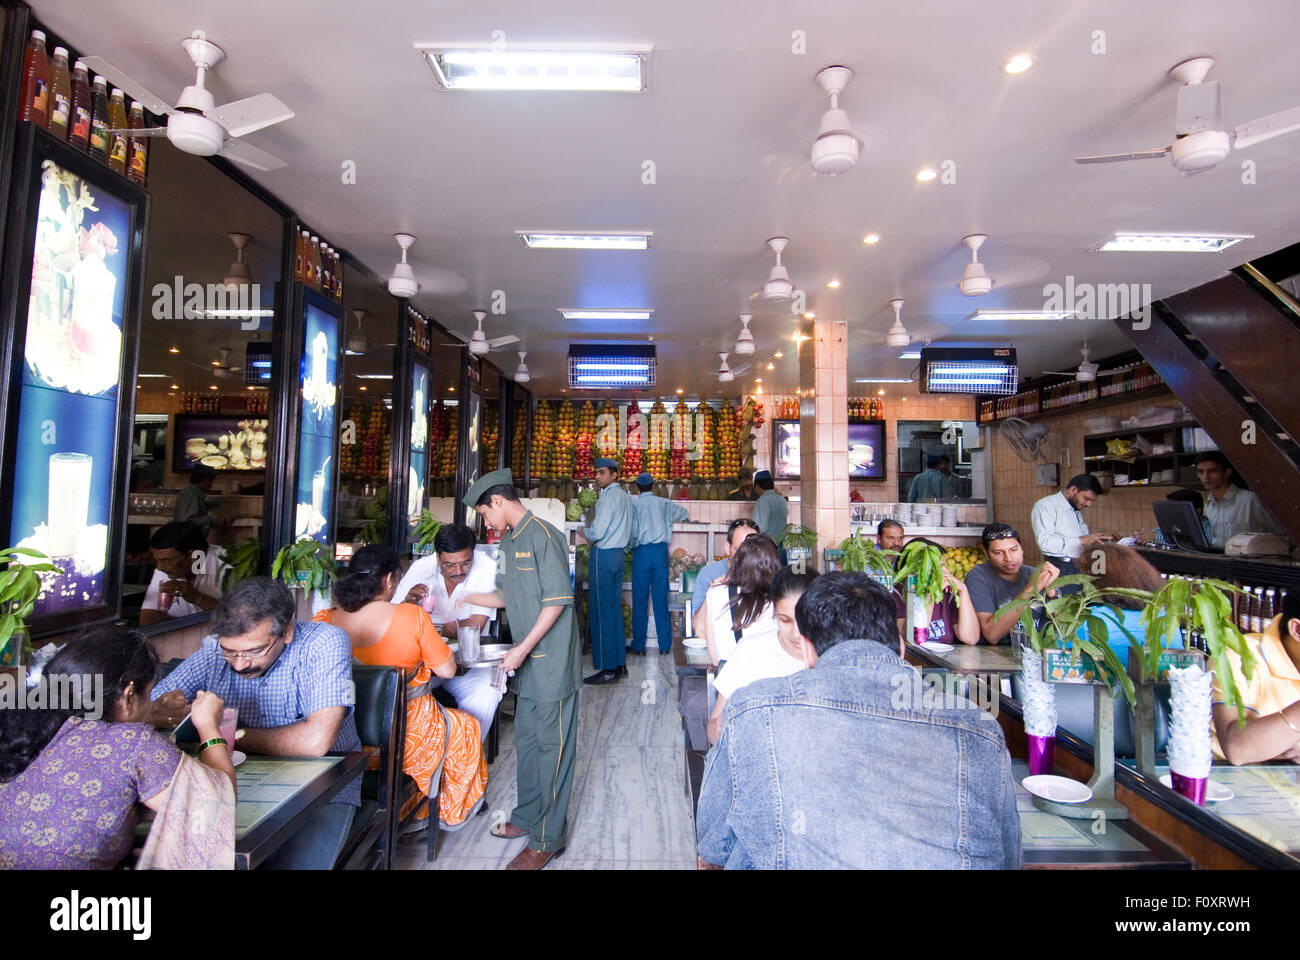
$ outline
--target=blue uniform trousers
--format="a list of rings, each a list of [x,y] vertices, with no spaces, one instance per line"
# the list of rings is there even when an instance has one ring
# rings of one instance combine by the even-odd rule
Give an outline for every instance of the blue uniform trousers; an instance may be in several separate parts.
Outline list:
[[[645,651],[647,641],[649,612],[647,597],[653,606],[658,644],[662,654],[671,649],[671,626],[668,603],[668,577],[669,559],[667,543],[653,543],[635,547],[633,551],[632,585],[633,636],[632,649],[640,651]]]
[[[622,578],[625,555],[625,549],[608,549],[592,548],[589,561],[589,626],[592,648],[593,667],[598,670],[612,670],[626,663],[626,646],[622,612]]]

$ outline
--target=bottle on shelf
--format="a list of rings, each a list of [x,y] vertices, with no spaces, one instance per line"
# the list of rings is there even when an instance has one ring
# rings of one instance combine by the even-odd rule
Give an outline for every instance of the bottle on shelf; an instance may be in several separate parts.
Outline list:
[[[145,186],[147,178],[148,154],[148,137],[134,135],[129,138],[128,151],[128,178],[139,186]],[[132,100],[131,104],[128,125],[131,130],[144,130],[145,124],[143,106],[140,102]]]
[[[333,279],[332,262],[328,252],[328,245],[323,241],[319,242],[319,254],[321,265],[321,277],[320,290],[328,297],[333,298]]]
[[[45,129],[48,125],[49,113],[50,75],[48,60],[45,47],[45,34],[39,30],[32,30],[24,59],[24,79],[22,89],[22,101],[20,119],[37,125]]]
[[[109,133],[108,164],[114,172],[125,175],[128,155],[128,134],[124,132]],[[128,122],[123,91],[114,88],[110,97],[108,114],[110,130],[117,131],[126,131]]]
[[[301,230],[295,239],[294,282],[302,283],[305,278],[304,255],[305,248],[303,232]]]
[[[1256,586],[1251,594],[1250,611],[1250,632],[1255,633],[1261,633],[1262,629],[1263,588]]]
[[[1265,592],[1261,615],[1261,629],[1267,629],[1278,612],[1276,605],[1276,595],[1275,588],[1269,587]]]
[[[334,284],[334,299],[341,303],[343,299],[343,270],[339,253],[331,246],[330,251],[333,272]]]
[[[311,267],[309,273],[309,283],[315,290],[321,290],[322,286],[323,271],[320,259],[319,236],[311,235],[309,239],[309,250],[311,257]]]
[[[83,61],[78,60],[74,63],[71,84],[72,93],[69,134],[68,141],[84,152],[88,150],[91,126],[92,101],[89,74]]]
[[[110,127],[107,82],[105,78],[97,76],[94,80],[92,91],[92,116],[89,143],[91,155],[103,162],[108,162],[109,138],[107,132]]]
[[[49,114],[47,129],[62,141],[67,139],[70,124],[72,92],[67,49],[63,47],[55,47],[50,67]]]
[[[1245,592],[1236,595],[1236,623],[1239,631],[1243,633],[1251,632],[1250,611],[1250,587],[1242,585]]]

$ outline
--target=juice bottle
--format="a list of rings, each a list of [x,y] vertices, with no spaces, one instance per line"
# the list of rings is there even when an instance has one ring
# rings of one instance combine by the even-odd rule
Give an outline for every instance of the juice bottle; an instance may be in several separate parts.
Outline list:
[[[146,180],[148,156],[148,138],[141,136],[130,136],[129,141],[128,168],[128,175],[131,181],[141,186],[145,185]],[[131,130],[141,130],[145,128],[145,124],[142,103],[132,100],[128,125]]]
[[[108,162],[110,167],[114,172],[125,175],[129,146],[127,132],[109,133],[109,143]],[[115,87],[110,98],[108,118],[111,130],[126,131],[128,122],[123,92]]]
[[[343,297],[343,269],[340,255],[331,248],[334,260],[336,291],[336,300],[342,303]]]
[[[309,241],[309,250],[311,257],[311,264],[308,281],[315,290],[321,290],[323,270],[320,259],[319,238],[315,235],[311,235]]]
[[[322,240],[319,245],[319,253],[321,265],[321,290],[328,297],[333,298],[333,286],[332,265],[328,245]]]
[[[45,34],[38,30],[33,30],[24,58],[24,78],[20,119],[33,123],[43,128],[47,127],[49,110],[49,66],[45,48]]]
[[[92,117],[89,142],[91,154],[103,162],[107,162],[109,141],[107,131],[110,125],[109,118],[109,101],[107,91],[107,81],[102,77],[97,76],[94,81],[92,95]]]
[[[69,128],[72,92],[68,60],[68,51],[62,47],[55,47],[51,68],[50,95],[50,107],[48,127],[49,131],[61,139],[66,140]]]
[[[303,233],[301,230],[295,240],[294,281],[300,283],[305,279],[304,257],[304,238]]]
[[[88,71],[83,61],[77,60],[74,64],[71,84],[72,94],[69,136],[69,142],[83,151],[88,150],[91,125],[92,102]]]

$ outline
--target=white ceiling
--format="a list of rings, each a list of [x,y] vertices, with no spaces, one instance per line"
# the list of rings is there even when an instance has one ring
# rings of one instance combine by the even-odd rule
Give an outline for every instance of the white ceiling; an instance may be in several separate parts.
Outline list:
[[[1252,0],[1248,13],[1215,0],[987,1],[979,4],[822,2],[813,9],[763,0],[742,5],[678,1],[491,5],[388,0],[368,7],[313,3],[30,0],[40,17],[85,52],[102,56],[172,101],[194,74],[178,40],[199,27],[229,52],[210,83],[219,102],[270,90],[296,110],[296,118],[248,138],[290,162],[286,169],[254,176],[328,236],[384,276],[397,256],[394,231],[418,235],[410,260],[425,288],[414,304],[452,328],[471,329],[470,310],[504,289],[509,315],[488,318],[487,335],[520,335],[538,393],[557,393],[569,340],[658,336],[661,392],[722,393],[707,374],[739,327],[734,315],[749,310],[764,363],[794,327],[788,310],[749,300],[772,264],[766,237],[790,236],[786,262],[817,316],[849,322],[851,377],[905,375],[915,365],[882,346],[893,296],[905,297],[904,322],[914,338],[1013,339],[1025,374],[1074,366],[1085,335],[1099,356],[1129,346],[1111,323],[963,323],[974,307],[1042,308],[1044,283],[1075,281],[1149,283],[1157,297],[1195,286],[1252,257],[1297,241],[1298,133],[1234,154],[1215,171],[1184,179],[1165,160],[1080,167],[1071,156],[1159,147],[1172,140],[1176,90],[1167,68],[1196,53],[1216,55],[1228,127],[1300,103],[1300,61],[1294,55],[1300,8],[1293,0]],[[497,29],[511,42],[653,44],[651,90],[644,94],[445,93],[411,45],[419,41],[487,42]],[[840,100],[865,144],[857,167],[839,178],[814,177],[807,154],[827,99],[812,79],[820,68],[839,62],[858,73]],[[1091,254],[1086,249],[1116,230],[1244,232],[1258,237],[1218,255]],[[513,235],[517,229],[651,229],[656,237],[649,253],[528,251]],[[657,311],[651,330],[563,322],[556,307],[651,306]],[[982,255],[997,283],[989,296],[965,299],[955,286],[968,255],[959,239],[972,231],[991,235]],[[754,369],[733,386],[749,391],[757,373],[771,393],[798,385],[793,350],[772,372]],[[916,169],[952,160],[958,182],[917,184]],[[998,69],[1005,57],[1024,49],[1039,57],[1032,71],[1012,78]],[[1242,184],[1241,160],[1256,162],[1256,184]],[[342,184],[342,164],[356,162],[357,184]],[[656,164],[657,184],[640,182],[645,160]],[[807,54],[790,52],[795,30],[806,35]],[[1094,31],[1105,31],[1106,54],[1093,54]],[[872,230],[884,238],[873,248],[860,242]],[[508,371],[515,358],[493,354]]]

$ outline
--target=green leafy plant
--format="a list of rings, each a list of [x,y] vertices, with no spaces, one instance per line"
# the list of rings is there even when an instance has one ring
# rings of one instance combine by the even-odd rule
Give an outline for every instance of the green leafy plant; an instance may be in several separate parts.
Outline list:
[[[899,556],[898,551],[882,550],[874,540],[860,529],[840,543],[840,548],[843,553],[842,569],[851,572],[886,571],[891,569],[895,558]]]
[[[1156,594],[1143,593],[1146,603],[1141,620],[1146,632],[1142,656],[1146,676],[1155,676],[1161,653],[1174,646],[1180,637],[1188,637],[1195,633],[1202,636],[1227,700],[1236,708],[1239,727],[1245,724],[1245,709],[1228,660],[1228,651],[1238,654],[1245,678],[1251,679],[1256,661],[1233,617],[1231,595],[1242,591],[1231,584],[1217,579],[1192,580],[1172,576]]]
[[[415,546],[422,549],[433,542],[441,527],[441,522],[437,520],[427,510],[422,512],[414,530]]]
[[[813,528],[797,524],[787,524],[778,535],[778,541],[780,546],[788,551],[792,549],[806,549],[814,552],[819,538],[817,533]]]
[[[222,573],[221,584],[223,592],[227,591],[237,583],[256,575],[261,565],[262,551],[262,542],[255,538],[248,538],[233,545],[225,551],[224,560],[227,565]]]
[[[0,617],[0,656],[4,653],[16,633],[26,633],[26,618],[30,616],[34,608],[34,603],[41,591],[41,573],[63,572],[61,568],[52,563],[47,555],[31,549],[20,547],[12,547],[0,552]]]
[[[277,553],[272,566],[271,576],[292,588],[301,587],[314,591],[328,589],[337,579],[337,566],[331,546],[309,538],[304,538],[294,543],[288,544]]]
[[[931,606],[942,602],[944,593],[943,548],[918,540],[914,540],[903,547],[899,554],[898,567],[894,575],[894,584],[905,583],[909,577],[916,576],[915,594],[923,599]],[[955,603],[960,604],[960,595],[954,592],[953,597]]]

